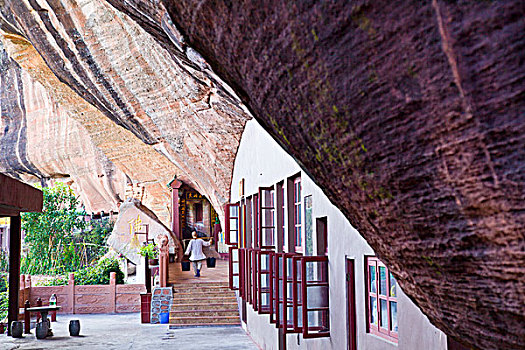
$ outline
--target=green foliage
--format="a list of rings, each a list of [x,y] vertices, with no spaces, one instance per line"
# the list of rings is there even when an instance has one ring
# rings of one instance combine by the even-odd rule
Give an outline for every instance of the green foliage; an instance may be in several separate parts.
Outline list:
[[[78,210],[79,202],[71,189],[66,184],[58,183],[53,187],[42,188],[44,200],[42,213],[22,213],[22,228],[26,233],[24,241],[28,252],[21,263],[21,273],[36,274],[48,274],[63,273],[74,270],[81,266],[82,257],[75,252],[74,231],[82,230],[86,224],[83,218],[84,212]]]
[[[1,272],[8,273],[9,271],[9,252],[6,250],[4,250],[0,249],[0,274]]]
[[[43,188],[44,202],[42,213],[22,213],[22,227],[26,233],[24,241],[26,254],[21,259],[21,273],[30,274],[63,274],[76,271],[96,261],[107,252],[106,241],[113,228],[113,223],[106,219],[86,223],[84,219],[85,212],[78,209],[80,204],[72,190],[66,184],[58,183],[53,187]],[[3,266],[0,259],[0,268]]]
[[[139,254],[140,255],[149,259],[154,259],[158,258],[159,252],[157,248],[153,243],[149,243],[148,245],[140,247]]]
[[[124,284],[124,274],[120,269],[118,260],[116,259],[102,258],[95,265],[86,267],[75,272],[74,271],[75,284],[80,285],[88,285],[109,284],[110,280],[110,272],[116,272],[116,280],[117,284]],[[68,282],[68,276],[56,276],[55,278],[47,281],[43,284],[49,286],[66,285]]]
[[[7,276],[6,274],[2,274],[1,276],[0,274],[0,320],[3,320],[6,316],[7,318],[8,308],[8,285]]]

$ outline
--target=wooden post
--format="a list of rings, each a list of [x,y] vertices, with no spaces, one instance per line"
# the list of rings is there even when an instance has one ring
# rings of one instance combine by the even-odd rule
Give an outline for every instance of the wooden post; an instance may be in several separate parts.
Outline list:
[[[42,301],[40,297],[38,299],[37,297],[36,306],[39,307],[37,306],[42,306]],[[41,316],[40,312],[38,312],[37,315],[37,323],[40,322]]]
[[[116,273],[114,272],[110,272],[110,299],[111,297],[110,307],[112,311],[110,312],[115,313],[116,313]]]
[[[18,321],[19,311],[19,299],[20,277],[20,261],[21,239],[21,219],[20,215],[10,217],[10,232],[9,239],[10,237],[9,247],[10,251],[9,258],[9,288],[8,311],[8,335],[11,335],[10,325],[14,321]]]
[[[145,257],[145,281],[146,291],[147,293],[151,293],[151,285],[152,287],[151,278],[151,271],[149,267],[148,257]]]
[[[30,313],[27,309],[30,307],[30,303],[29,300],[26,300],[24,306],[24,332],[25,334],[29,334],[30,332]]]

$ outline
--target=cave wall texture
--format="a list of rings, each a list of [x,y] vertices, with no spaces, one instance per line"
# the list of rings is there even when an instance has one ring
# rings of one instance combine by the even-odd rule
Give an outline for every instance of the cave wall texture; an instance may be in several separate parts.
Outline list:
[[[244,124],[251,117],[237,97],[226,91],[214,76],[204,73],[198,56],[193,63],[184,53],[175,58],[161,46],[153,37],[127,16],[104,1],[91,0],[75,1],[4,1],[2,6],[3,24],[2,30],[4,46],[13,60],[34,79],[44,84],[68,115],[85,127],[97,148],[133,182],[143,183],[146,191],[145,205],[152,209],[165,224],[169,223],[169,191],[166,185],[174,175],[207,196],[220,213],[229,196],[228,191],[235,154]],[[37,170],[48,176],[47,172],[37,166]],[[118,192],[121,200],[125,194]]]
[[[481,349],[519,349],[525,347],[525,180],[525,4],[520,0],[498,1],[267,1],[261,2],[174,0],[2,0],[2,39],[11,58],[30,75],[39,75],[20,58],[22,42],[43,57],[45,77],[57,76],[48,90],[61,90],[55,94],[75,95],[63,104],[84,103],[91,115],[70,114],[87,129],[96,147],[126,175],[160,187],[153,196],[167,196],[159,184],[175,172],[217,204],[226,202],[233,159],[244,122],[250,117],[242,103],[310,174],[387,264],[405,291],[437,327],[462,342]]]

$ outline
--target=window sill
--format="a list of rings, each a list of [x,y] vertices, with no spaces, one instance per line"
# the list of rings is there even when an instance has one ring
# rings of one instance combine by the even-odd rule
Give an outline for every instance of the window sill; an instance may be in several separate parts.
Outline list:
[[[376,333],[367,332],[366,335],[380,340],[388,343],[397,347],[398,345],[398,339],[392,338],[375,334]],[[395,339],[395,341],[393,340],[391,339]]]

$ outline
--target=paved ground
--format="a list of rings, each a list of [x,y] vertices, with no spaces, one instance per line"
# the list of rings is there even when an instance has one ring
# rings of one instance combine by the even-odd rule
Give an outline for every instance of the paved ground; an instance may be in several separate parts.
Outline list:
[[[33,328],[30,335],[26,335],[21,339],[15,339],[6,335],[0,335],[0,349],[75,349],[79,348],[88,349],[171,349],[189,350],[216,349],[220,350],[233,349],[238,350],[259,349],[246,334],[241,327],[213,327],[187,328],[168,330],[168,325],[160,325],[140,324],[140,315],[136,314],[71,315],[58,316],[58,322],[53,322],[52,326],[55,336],[40,340],[36,339]],[[80,337],[70,337],[68,330],[69,319],[80,319],[81,325]]]

